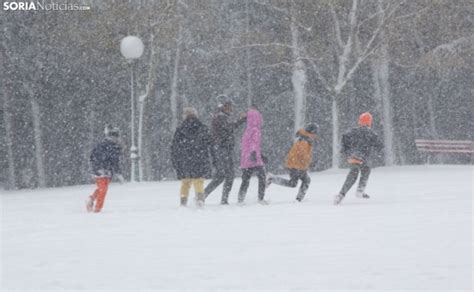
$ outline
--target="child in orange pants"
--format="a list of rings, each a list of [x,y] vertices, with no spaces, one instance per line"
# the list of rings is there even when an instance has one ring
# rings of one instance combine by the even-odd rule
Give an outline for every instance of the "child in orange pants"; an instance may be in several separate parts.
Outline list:
[[[96,185],[97,187],[93,194],[90,196],[86,206],[88,212],[100,212],[103,206],[108,188],[109,182],[110,184],[111,178],[109,177],[99,177],[97,178],[96,179]],[[95,202],[95,210],[94,207],[94,200]]]
[[[90,159],[93,175],[95,178],[97,187],[93,194],[88,199],[86,202],[86,208],[88,212],[93,212],[97,213],[101,211],[103,207],[109,184],[114,174],[123,183],[123,177],[120,173],[120,158],[122,151],[119,141],[119,133],[118,129],[109,126],[105,128],[106,138],[93,149]]]

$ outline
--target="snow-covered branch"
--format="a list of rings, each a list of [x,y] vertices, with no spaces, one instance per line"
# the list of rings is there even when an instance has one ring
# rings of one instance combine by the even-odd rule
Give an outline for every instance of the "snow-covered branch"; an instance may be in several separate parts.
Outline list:
[[[273,42],[275,43],[252,43],[238,46],[234,46],[227,48],[230,49],[239,49],[255,47],[273,47],[271,46],[278,47],[284,47],[290,49],[294,49],[294,47],[290,45],[283,43],[279,43]]]
[[[333,4],[331,1],[330,4],[331,13],[334,23],[334,28],[336,36],[337,43],[340,50],[342,50],[344,46],[342,39],[341,32],[340,23]]]
[[[289,67],[293,66],[293,64],[288,62],[280,62],[276,63],[262,66],[253,67],[252,69],[261,68],[272,68],[282,66],[289,66]]]
[[[441,57],[446,57],[457,53],[464,48],[471,48],[471,50],[474,46],[474,34],[469,36],[456,39],[448,43],[446,43],[439,45],[432,50],[432,52],[433,56],[443,58]]]

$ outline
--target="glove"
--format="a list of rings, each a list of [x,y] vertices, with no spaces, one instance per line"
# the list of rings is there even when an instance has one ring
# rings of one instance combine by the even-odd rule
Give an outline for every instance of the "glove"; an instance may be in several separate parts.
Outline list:
[[[355,164],[359,165],[363,164],[363,161],[356,157],[352,156],[353,157],[349,157],[347,161],[350,164]]]
[[[105,177],[106,175],[106,171],[103,169],[95,169],[97,170],[93,170],[93,176],[96,178]]]
[[[125,182],[124,178],[122,174],[117,174],[116,176],[120,183],[121,184],[123,184]]]
[[[254,150],[251,154],[249,160],[250,158],[250,161],[255,163],[256,162],[257,162],[256,152]]]

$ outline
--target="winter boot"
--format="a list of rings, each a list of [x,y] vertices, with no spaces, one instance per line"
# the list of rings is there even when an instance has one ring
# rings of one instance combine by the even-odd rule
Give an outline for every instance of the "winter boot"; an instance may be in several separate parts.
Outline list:
[[[267,176],[265,188],[267,188],[272,184],[273,180],[273,176],[270,172]]]
[[[180,205],[182,206],[186,206],[187,204],[187,202],[188,198],[186,197],[180,197]]]
[[[362,191],[357,191],[356,193],[356,197],[361,198],[367,199],[371,197],[370,196]]]
[[[336,196],[334,200],[334,205],[336,205],[340,204],[343,199],[345,196],[346,195],[340,193],[337,195]]]
[[[197,193],[196,196],[196,204],[198,207],[202,207],[204,204],[204,200],[205,194],[203,193]]]
[[[221,198],[221,203],[219,204],[223,205],[227,205],[229,204],[228,201],[229,194],[223,194]]]
[[[259,204],[263,205],[267,205],[270,203],[262,198],[261,200],[259,197],[258,202]]]
[[[269,202],[263,199],[260,200],[259,198],[258,202],[259,204],[264,205],[269,205]]]
[[[243,204],[245,199],[246,194],[244,193],[240,193],[239,191],[238,198],[238,204]]]
[[[296,200],[299,202],[301,202],[304,198],[307,190],[309,186],[308,184],[303,184],[300,189],[297,195]]]
[[[86,202],[86,208],[87,212],[91,212],[93,211],[94,203],[92,196],[91,198],[90,196],[88,200],[86,200],[85,204]]]

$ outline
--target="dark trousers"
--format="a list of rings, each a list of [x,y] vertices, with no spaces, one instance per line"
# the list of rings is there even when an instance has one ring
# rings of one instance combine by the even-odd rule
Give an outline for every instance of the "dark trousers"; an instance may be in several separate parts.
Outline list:
[[[254,172],[256,172],[258,180],[258,198],[259,200],[263,200],[265,195],[266,179],[265,171],[263,166],[259,166],[257,167],[250,168],[244,169],[242,169],[243,174],[242,175],[242,181],[239,192],[238,198],[238,202],[241,203],[244,201],[249,186],[249,182],[251,177]]]
[[[222,194],[221,203],[228,204],[228,199],[230,191],[231,191],[235,174],[234,171],[234,164],[232,155],[233,151],[229,150],[227,151],[219,151],[216,156],[215,171],[212,179],[210,183],[206,186],[205,191],[205,195],[206,199],[223,181],[224,183],[223,190]]]
[[[363,192],[365,189],[370,173],[371,169],[370,168],[366,163],[361,163],[363,164],[351,164],[350,167],[350,171],[340,192],[340,194],[345,195],[350,189],[354,184],[356,181],[360,172],[361,174],[358,186],[357,191]]]
[[[305,196],[306,192],[309,187],[311,180],[309,176],[308,175],[306,170],[290,169],[290,180],[279,177],[273,177],[272,179],[272,183],[283,186],[291,187],[293,188],[297,186],[299,180],[303,181],[302,182],[298,193],[296,199],[299,201],[303,200]]]

